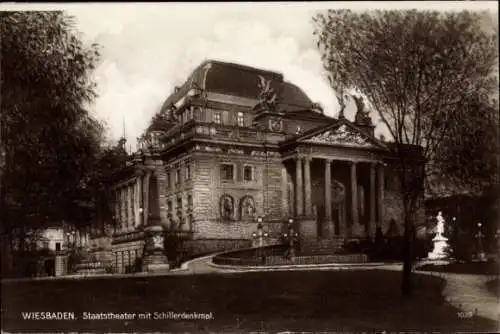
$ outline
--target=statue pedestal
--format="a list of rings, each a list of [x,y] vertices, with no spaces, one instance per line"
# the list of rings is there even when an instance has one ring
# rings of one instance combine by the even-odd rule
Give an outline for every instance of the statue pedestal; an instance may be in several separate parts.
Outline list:
[[[169,270],[170,268],[167,256],[162,253],[153,253],[146,255],[143,260],[143,271],[150,272],[164,272]]]
[[[164,236],[163,227],[160,225],[153,226],[149,226],[145,228],[146,236],[146,243],[144,253],[142,266],[142,270],[146,272],[164,272],[169,270],[170,268],[167,256],[166,256],[164,248]]]
[[[434,242],[434,247],[432,252],[428,253],[428,259],[431,260],[442,260],[447,258],[448,256],[445,251],[448,246],[448,239],[445,237],[441,235],[436,235],[436,237],[434,237],[432,241]]]

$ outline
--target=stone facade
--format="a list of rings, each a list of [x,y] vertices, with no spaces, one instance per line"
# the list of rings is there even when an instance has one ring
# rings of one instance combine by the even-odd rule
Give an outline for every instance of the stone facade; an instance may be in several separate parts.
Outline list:
[[[257,217],[262,217],[263,228],[270,237],[280,237],[292,217],[305,244],[315,241],[373,237],[377,226],[387,231],[390,218],[402,225],[401,193],[397,188],[387,186],[393,164],[391,147],[373,137],[373,127],[364,114],[352,122],[344,118],[335,119],[324,115],[298,87],[284,81],[281,74],[232,64],[209,61],[197,68],[184,84],[169,97],[140,141],[140,150],[130,157],[127,167],[110,177],[109,186],[116,200],[111,204],[115,229],[112,246],[115,271],[123,272],[142,256],[146,237],[143,231],[146,226],[161,225],[165,234],[182,236],[184,248],[190,255],[249,246],[257,225]],[[265,91],[259,80],[269,83]]]

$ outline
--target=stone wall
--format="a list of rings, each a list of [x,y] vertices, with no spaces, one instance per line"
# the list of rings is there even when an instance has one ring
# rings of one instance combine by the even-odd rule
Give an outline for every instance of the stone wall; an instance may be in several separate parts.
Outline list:
[[[246,239],[250,240],[252,238],[252,234],[257,231],[257,227],[258,223],[255,221],[250,222],[248,221],[231,221],[209,220],[198,220],[194,222],[194,239],[203,239],[207,238],[212,239]],[[265,221],[262,223],[264,232],[268,233],[273,237],[278,237],[286,230],[286,221],[267,222]]]
[[[246,239],[198,239],[196,240],[188,240],[183,243],[183,249],[188,255],[193,256],[223,251],[228,251],[241,249],[251,247],[251,241]]]
[[[245,155],[214,155],[198,154],[193,156],[194,165],[193,178],[193,229],[196,238],[249,238],[256,229],[256,218],[261,215],[265,221],[284,219],[286,215],[283,210],[282,189],[282,165],[280,161]],[[222,196],[229,196],[232,200],[233,207],[232,216],[226,222],[221,215],[221,200]],[[221,164],[232,164],[234,169],[234,180],[222,180],[220,174]],[[242,201],[249,196],[254,200],[255,210],[252,216],[242,212]],[[254,180],[245,182],[243,174],[244,166],[252,166],[254,173]]]

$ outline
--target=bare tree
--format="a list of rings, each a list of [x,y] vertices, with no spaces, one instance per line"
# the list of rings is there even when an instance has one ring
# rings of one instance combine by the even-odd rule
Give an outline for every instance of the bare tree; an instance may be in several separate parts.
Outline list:
[[[438,152],[442,151],[454,134],[448,130],[460,127],[459,119],[466,118],[471,122],[472,108],[463,108],[467,101],[480,97],[485,104],[490,104],[489,98],[496,87],[498,77],[494,75],[497,58],[496,36],[484,29],[484,18],[487,13],[466,11],[448,12],[405,10],[355,12],[348,10],[329,10],[314,16],[315,34],[318,38],[317,45],[322,50],[324,65],[329,74],[332,87],[338,92],[355,89],[362,93],[390,132],[400,166],[399,171],[403,195],[404,225],[404,258],[402,292],[406,295],[411,292],[411,236],[419,203],[424,178],[431,170],[426,167],[426,173],[414,173],[411,158],[405,153],[409,146],[421,147],[424,159],[432,167]]]

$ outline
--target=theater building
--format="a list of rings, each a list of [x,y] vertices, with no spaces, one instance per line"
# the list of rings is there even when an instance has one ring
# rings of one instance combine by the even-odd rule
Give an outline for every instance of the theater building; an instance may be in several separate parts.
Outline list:
[[[101,219],[100,226],[114,225],[110,248],[106,250],[117,272],[122,272],[138,258],[144,258],[149,237],[157,236],[153,244],[161,243],[157,235],[185,235],[184,248],[190,253],[203,253],[248,246],[257,226],[257,217],[262,217],[264,228],[271,236],[279,235],[286,227],[288,219],[292,217],[304,245],[338,243],[347,239],[373,237],[378,226],[386,234],[393,219],[397,224],[390,229],[402,232],[401,192],[394,171],[397,166],[391,144],[374,138],[374,126],[360,98],[352,97],[357,107],[355,120],[348,120],[341,111],[338,118],[329,117],[296,86],[284,80],[282,74],[235,64],[207,60],[196,68],[184,84],[169,96],[139,141],[140,149],[130,157],[126,167],[114,173],[108,180],[108,192],[115,199],[108,204],[113,213],[111,222]],[[419,163],[420,150],[413,148],[412,153]]]

